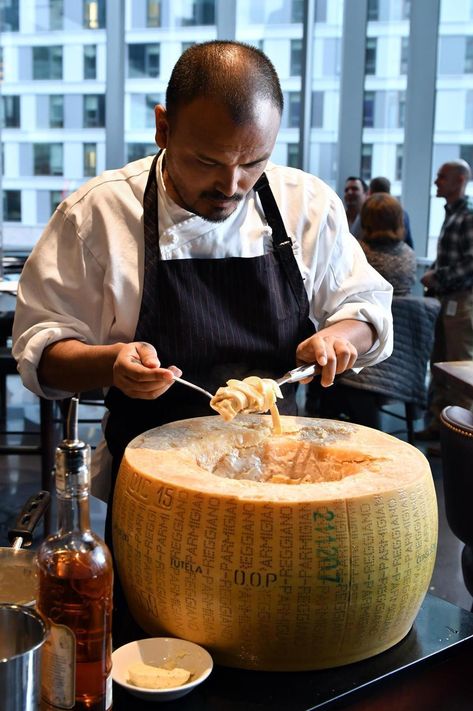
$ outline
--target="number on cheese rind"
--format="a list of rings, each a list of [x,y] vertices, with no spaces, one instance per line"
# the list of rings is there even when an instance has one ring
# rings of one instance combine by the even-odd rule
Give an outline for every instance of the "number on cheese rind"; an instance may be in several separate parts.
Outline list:
[[[125,452],[117,481],[113,507],[114,551],[120,577],[132,615],[148,634],[186,638],[207,648],[219,664],[250,669],[291,671],[331,667],[362,660],[390,648],[408,633],[427,591],[433,570],[437,538],[437,509],[435,491],[428,462],[419,450],[382,432],[345,423],[305,418],[282,417],[282,434],[274,437],[269,416],[249,415],[229,423],[214,417],[181,421],[151,430],[132,441]]]

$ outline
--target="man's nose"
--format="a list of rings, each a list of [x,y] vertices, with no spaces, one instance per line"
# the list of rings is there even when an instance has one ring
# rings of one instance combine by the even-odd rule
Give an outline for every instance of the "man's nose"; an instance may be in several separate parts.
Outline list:
[[[232,196],[238,191],[239,171],[239,167],[226,166],[222,166],[218,176],[216,187],[218,190],[228,197]]]

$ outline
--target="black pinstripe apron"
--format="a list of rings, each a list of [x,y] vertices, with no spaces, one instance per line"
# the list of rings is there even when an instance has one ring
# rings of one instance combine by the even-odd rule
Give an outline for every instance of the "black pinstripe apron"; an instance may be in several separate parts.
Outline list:
[[[252,374],[264,377],[277,377],[295,365],[295,352],[298,344],[314,332],[314,327],[309,318],[309,304],[300,272],[279,211],[265,175],[255,185],[268,223],[272,229],[273,252],[252,258],[192,259],[162,260],[159,246],[156,156],[152,164],[144,196],[145,269],[142,302],[134,341],[153,343],[163,367],[174,364],[182,369],[184,377],[213,393],[230,378],[242,378]],[[171,421],[214,414],[207,397],[175,383],[165,394],[155,400],[131,399],[112,386],[105,401],[110,412],[105,433],[116,471],[127,443],[134,437],[149,429]],[[285,398],[277,403],[283,414],[296,414],[295,387],[286,385],[284,389]]]

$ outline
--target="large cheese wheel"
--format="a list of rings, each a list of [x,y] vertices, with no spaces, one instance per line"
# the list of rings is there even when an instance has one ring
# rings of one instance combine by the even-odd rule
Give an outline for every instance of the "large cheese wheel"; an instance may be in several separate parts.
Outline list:
[[[283,435],[273,435],[268,416],[241,416],[227,425],[218,416],[185,420],[148,431],[131,442],[124,455],[117,482],[113,508],[115,558],[132,615],[148,634],[181,637],[206,646],[219,664],[258,670],[308,670],[340,665],[367,658],[391,647],[408,633],[427,590],[434,565],[437,537],[436,497],[428,462],[417,449],[384,433],[364,427],[327,420],[283,417]]]

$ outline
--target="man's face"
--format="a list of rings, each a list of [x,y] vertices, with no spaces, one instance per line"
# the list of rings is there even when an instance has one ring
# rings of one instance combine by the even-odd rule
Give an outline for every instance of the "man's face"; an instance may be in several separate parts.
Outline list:
[[[280,115],[275,106],[266,100],[255,101],[254,119],[242,125],[235,125],[225,108],[211,99],[201,97],[180,108],[177,117],[170,123],[163,106],[156,106],[156,142],[162,148],[166,148],[164,182],[169,195],[180,206],[210,221],[218,222],[227,219],[234,211],[239,203],[252,188],[264,170],[268,159],[273,149],[280,123]]]
[[[360,209],[366,197],[362,184],[360,180],[347,180],[345,185],[344,192],[344,199],[346,207],[356,207]]]
[[[437,197],[441,197],[446,199],[448,203],[455,200],[460,196],[462,185],[462,179],[460,174],[454,167],[444,164],[438,170],[436,179],[434,182],[437,188]]]

